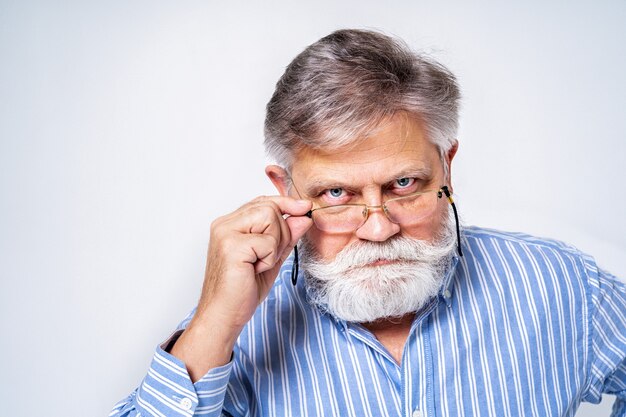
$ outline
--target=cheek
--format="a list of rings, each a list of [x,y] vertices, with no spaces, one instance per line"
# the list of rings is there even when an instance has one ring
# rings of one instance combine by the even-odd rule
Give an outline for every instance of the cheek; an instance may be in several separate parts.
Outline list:
[[[426,241],[432,242],[440,231],[448,214],[448,203],[442,200],[443,203],[438,204],[437,209],[430,218],[417,226],[411,227],[403,227],[402,232],[403,236]]]
[[[307,237],[314,247],[315,250],[320,257],[325,261],[333,260],[337,254],[347,246],[359,239],[352,234],[329,234],[320,231],[313,226],[307,233]]]

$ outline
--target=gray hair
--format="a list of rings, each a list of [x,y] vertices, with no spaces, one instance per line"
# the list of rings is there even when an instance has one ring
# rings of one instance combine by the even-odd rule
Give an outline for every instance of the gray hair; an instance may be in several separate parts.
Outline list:
[[[401,110],[419,118],[423,122],[428,139],[437,146],[442,156],[456,143],[460,94],[454,75],[441,64],[426,56],[412,51],[404,42],[378,32],[361,30],[338,30],[310,45],[291,62],[278,82],[274,93],[267,105],[265,124],[265,147],[268,155],[280,164],[290,167],[295,152],[303,147],[318,149],[336,149],[352,143],[359,138],[367,137],[380,123]]]

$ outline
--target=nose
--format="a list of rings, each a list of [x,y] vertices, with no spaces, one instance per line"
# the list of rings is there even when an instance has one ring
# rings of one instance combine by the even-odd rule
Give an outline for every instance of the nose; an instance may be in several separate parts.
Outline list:
[[[356,232],[356,236],[360,239],[371,241],[380,242],[385,241],[396,234],[400,232],[400,226],[397,224],[390,221],[382,207],[378,206],[370,207],[368,212],[368,216],[365,222]]]

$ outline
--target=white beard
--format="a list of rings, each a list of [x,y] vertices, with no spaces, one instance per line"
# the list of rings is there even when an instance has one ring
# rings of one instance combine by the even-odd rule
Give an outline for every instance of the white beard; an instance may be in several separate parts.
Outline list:
[[[433,243],[399,236],[395,236],[383,242],[359,241],[343,249],[332,261],[324,262],[319,259],[311,243],[304,237],[299,248],[301,266],[304,272],[307,294],[311,303],[326,312],[341,320],[363,323],[370,322],[385,318],[396,318],[419,311],[433,297],[439,292],[447,268],[456,245],[456,239],[453,219],[446,217],[442,225],[442,230]],[[375,266],[366,266],[380,260],[388,260],[393,262]]]

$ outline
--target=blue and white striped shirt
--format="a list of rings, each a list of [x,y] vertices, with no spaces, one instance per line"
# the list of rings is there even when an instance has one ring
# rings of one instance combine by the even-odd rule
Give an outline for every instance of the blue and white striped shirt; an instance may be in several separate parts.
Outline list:
[[[182,362],[158,347],[149,372],[138,389],[116,406],[110,416],[336,416],[347,417],[404,416],[573,416],[581,401],[599,402],[603,393],[616,394],[613,416],[626,416],[626,287],[617,278],[599,269],[592,258],[565,244],[523,235],[476,228],[464,228],[463,258],[456,258],[439,294],[413,321],[400,366],[370,332],[358,324],[337,321],[308,305],[302,279],[295,288],[290,281],[291,261],[287,261],[268,299],[262,303],[240,336],[231,363],[209,371],[200,381],[192,383]],[[186,318],[179,330],[190,321]]]

